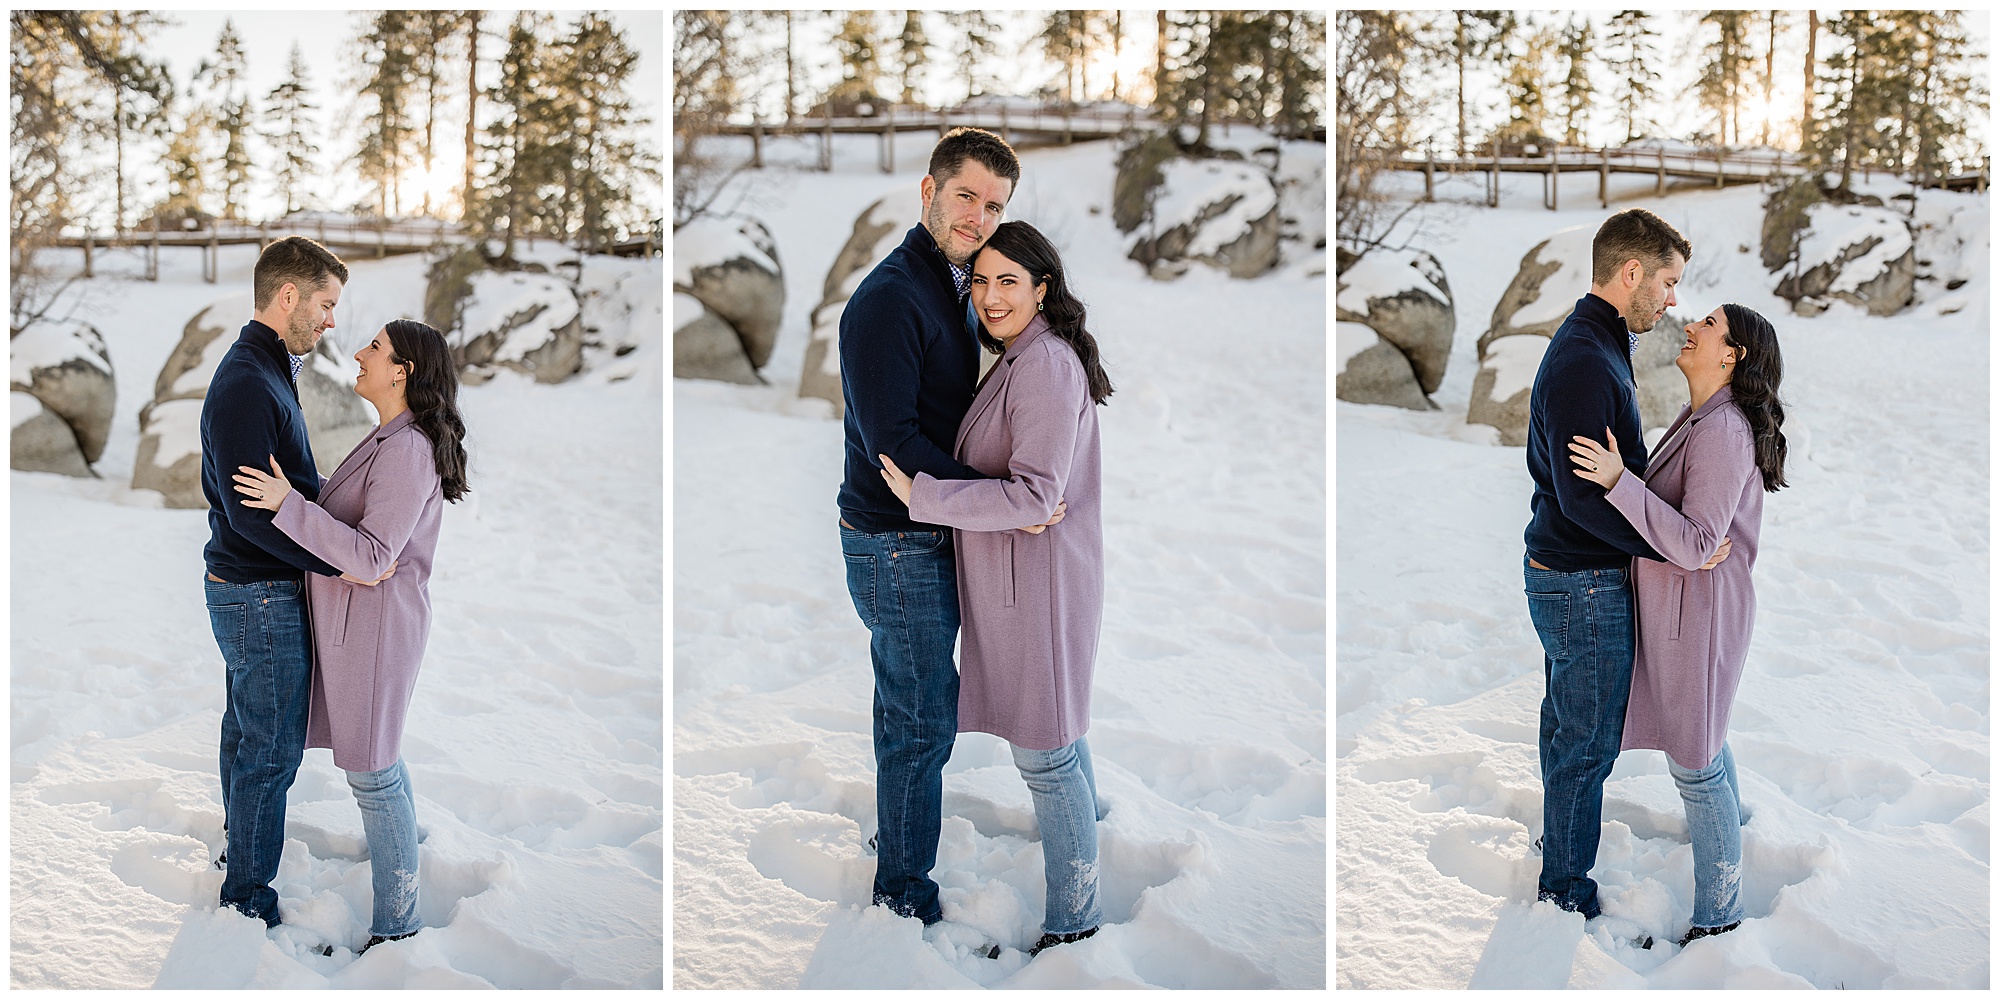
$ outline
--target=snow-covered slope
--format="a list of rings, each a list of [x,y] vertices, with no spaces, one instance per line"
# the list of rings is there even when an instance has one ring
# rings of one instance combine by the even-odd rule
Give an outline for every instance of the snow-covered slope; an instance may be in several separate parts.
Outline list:
[[[290,795],[277,931],[216,907],[221,874],[209,864],[224,842],[215,760],[224,681],[201,590],[205,511],[160,509],[158,494],[125,489],[138,436],[136,414],[188,317],[232,288],[248,289],[255,248],[223,248],[219,284],[200,281],[197,251],[163,250],[159,283],[104,276],[80,286],[84,315],[102,331],[123,384],[100,481],[18,472],[11,475],[11,988],[316,988],[659,987],[664,984],[661,477],[662,264],[611,313],[654,317],[621,363],[650,363],[652,377],[592,370],[563,385],[539,386],[509,371],[461,392],[473,493],[446,509],[431,585],[434,621],[404,740],[420,827],[422,934],[355,958],[369,931],[370,871],[359,812],[328,750],[309,750]],[[421,315],[422,260],[355,261],[331,336],[349,352],[390,318]],[[99,250],[99,275],[137,273],[136,259]]]
[[[1694,317],[1734,300],[1772,319],[1784,351],[1790,489],[1767,496],[1758,566],[1756,633],[1729,735],[1753,818],[1744,831],[1744,927],[1678,950],[1691,913],[1691,857],[1681,803],[1659,752],[1624,753],[1606,786],[1604,837],[1595,870],[1607,919],[1593,926],[1534,902],[1542,792],[1536,753],[1542,653],[1521,595],[1522,536],[1531,489],[1522,453],[1463,423],[1480,329],[1527,249],[1564,226],[1600,224],[1594,177],[1565,179],[1561,213],[1539,208],[1536,178],[1509,179],[1500,210],[1480,208],[1481,180],[1445,181],[1412,243],[1442,260],[1458,304],[1459,331],[1436,413],[1337,403],[1335,986],[1353,988],[1502,986],[1984,988],[1990,983],[1990,355],[1987,196],[1926,192],[1918,203],[1918,303],[1897,316],[1873,317],[1842,302],[1812,320],[1792,316],[1756,258],[1762,194],[1753,187],[1650,196],[1651,179],[1630,183],[1612,209],[1647,206],[1678,226],[1695,246],[1676,311]],[[1627,943],[1644,934],[1658,942],[1648,951]]]
[[[847,596],[835,522],[843,432],[822,400],[796,400],[799,368],[823,277],[862,209],[889,192],[904,226],[917,222],[919,178],[932,136],[900,142],[894,177],[875,173],[871,146],[842,147],[833,173],[767,171],[744,196],[745,208],[768,222],[788,269],[785,322],[763,387],[678,380],[674,386],[675,530],[673,983],[679,987],[1320,987],[1326,984],[1324,557],[1325,277],[1323,256],[1308,252],[1261,279],[1238,282],[1200,268],[1173,284],[1148,280],[1109,220],[1114,152],[1104,143],[1028,152],[1008,216],[1040,227],[1063,252],[1118,391],[1100,412],[1104,456],[1107,598],[1090,735],[1100,787],[1112,810],[1099,828],[1106,928],[1094,938],[1028,958],[1043,911],[1042,861],[1030,799],[1001,740],[966,733],[947,768],[939,867],[947,932],[928,941],[917,922],[866,906],[874,865],[863,846],[875,823],[868,637]],[[771,162],[809,162],[811,147],[766,142]],[[998,962],[970,956],[970,943],[983,935],[1006,947]]]

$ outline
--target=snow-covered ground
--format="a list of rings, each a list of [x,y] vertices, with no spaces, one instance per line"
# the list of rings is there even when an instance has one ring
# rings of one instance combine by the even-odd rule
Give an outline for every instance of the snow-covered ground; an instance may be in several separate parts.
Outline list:
[[[1525,251],[1561,227],[1601,223],[1593,175],[1564,180],[1560,214],[1538,207],[1538,178],[1510,176],[1499,210],[1480,207],[1481,179],[1443,182],[1413,244],[1438,256],[1457,301],[1458,333],[1435,413],[1337,403],[1335,986],[1346,988],[1524,986],[1894,988],[1990,985],[1990,553],[1988,196],[1926,192],[1918,203],[1919,300],[1904,313],[1879,319],[1842,302],[1812,320],[1792,316],[1756,256],[1762,194],[1754,187],[1651,195],[1651,179],[1615,180],[1613,209],[1648,207],[1679,227],[1695,246],[1676,310],[1690,319],[1735,300],[1772,319],[1784,350],[1791,488],[1767,497],[1758,572],[1759,621],[1729,734],[1753,818],[1743,832],[1746,923],[1737,931],[1676,949],[1691,914],[1691,855],[1681,803],[1660,752],[1622,755],[1605,790],[1605,833],[1594,872],[1607,918],[1594,926],[1534,901],[1542,797],[1536,747],[1542,653],[1521,597],[1522,536],[1531,488],[1521,449],[1497,447],[1492,428],[1464,424],[1479,336]],[[1626,943],[1644,933],[1657,941],[1650,951]],[[1420,194],[1420,177],[1397,182]],[[1907,188],[1869,188],[1885,198]]]
[[[583,285],[616,290],[619,301],[586,304],[586,317],[630,316],[641,328],[604,334],[640,347],[560,385],[544,386],[509,371],[461,392],[473,492],[446,510],[431,587],[435,620],[404,738],[421,835],[421,935],[356,957],[369,932],[370,870],[358,810],[328,750],[309,750],[290,795],[285,853],[277,884],[285,924],[274,931],[216,905],[223,820],[215,763],[224,673],[203,606],[201,549],[207,538],[206,511],[162,509],[157,493],[129,490],[138,414],[186,321],[212,300],[249,288],[256,247],[223,248],[218,284],[201,281],[197,251],[162,250],[159,283],[101,275],[138,273],[137,258],[101,251],[81,315],[102,330],[120,381],[112,436],[95,480],[11,473],[11,986],[15,988],[234,987],[659,987],[663,986],[662,433],[661,262],[591,261]],[[349,354],[392,317],[422,315],[423,260],[356,261],[330,336]]]
[[[770,168],[724,201],[762,219],[776,240],[788,290],[782,330],[762,387],[682,380],[674,382],[674,986],[679,987],[1323,987],[1326,983],[1324,533],[1325,279],[1323,254],[1308,249],[1264,278],[1239,282],[1199,265],[1173,284],[1148,280],[1109,220],[1114,151],[1105,143],[1029,151],[1007,216],[1041,227],[1063,252],[1118,391],[1100,413],[1105,471],[1106,604],[1090,738],[1109,815],[1099,827],[1106,928],[1094,938],[1028,958],[1043,908],[1042,858],[1029,796],[1000,739],[963,734],[945,774],[944,822],[938,869],[948,933],[929,942],[918,923],[867,905],[874,863],[863,846],[875,823],[868,637],[847,596],[835,525],[843,430],[824,401],[796,399],[800,365],[825,273],[862,209],[893,193],[906,226],[918,220],[918,185],[933,137],[909,135],[898,146],[896,175],[878,173],[871,139],[841,146],[832,173]],[[765,146],[771,163],[812,163],[811,141]],[[964,946],[983,935],[1006,947],[998,961],[972,957]]]

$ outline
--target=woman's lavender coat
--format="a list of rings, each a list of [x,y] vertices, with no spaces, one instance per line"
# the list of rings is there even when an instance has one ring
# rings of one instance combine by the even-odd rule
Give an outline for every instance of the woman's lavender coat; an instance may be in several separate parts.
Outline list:
[[[976,395],[956,437],[955,458],[994,479],[942,481],[920,473],[913,482],[910,509],[913,520],[954,526],[962,625],[959,730],[993,733],[1025,749],[1052,750],[1074,742],[1088,730],[1091,684],[1104,596],[1099,428],[1083,367],[1073,350],[1038,315],[1010,345]],[[1047,521],[1059,501],[1067,503],[1065,519],[1037,535],[1017,529]]]
[[[1751,639],[1756,609],[1751,574],[1756,561],[1764,488],[1755,460],[1754,434],[1726,385],[1690,416],[1686,405],[1649,463],[1643,484],[1630,474],[1623,475],[1606,497],[1669,562],[1634,558],[1632,575],[1638,610],[1635,662],[1622,747],[1665,750],[1682,768],[1704,768],[1722,746]],[[1730,555],[1712,571],[1695,569],[1712,557],[1725,536],[1732,542]]]
[[[307,574],[316,655],[306,746],[332,748],[336,766],[349,771],[378,771],[397,762],[406,712],[425,648],[431,617],[427,585],[440,526],[443,499],[430,441],[414,424],[407,410],[363,439],[324,484],[317,505],[291,493],[282,504],[273,522],[304,548],[354,577],[373,580],[395,562],[396,575],[372,588],[333,577]]]

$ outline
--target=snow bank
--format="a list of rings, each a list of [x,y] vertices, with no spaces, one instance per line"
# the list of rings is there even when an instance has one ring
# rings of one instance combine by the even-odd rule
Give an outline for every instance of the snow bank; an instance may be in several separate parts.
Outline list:
[[[1337,305],[1340,309],[1364,316],[1369,314],[1371,301],[1378,298],[1390,298],[1410,289],[1418,290],[1442,304],[1452,302],[1451,297],[1443,290],[1444,276],[1431,256],[1419,250],[1379,248],[1370,252],[1338,275]]]
[[[1204,223],[1184,254],[1191,257],[1210,255],[1247,233],[1251,223],[1267,214],[1276,206],[1277,195],[1266,173],[1254,165],[1233,161],[1173,159],[1161,167],[1163,180],[1153,204],[1153,232],[1162,233],[1181,225],[1193,225],[1204,210],[1235,196],[1238,200],[1228,209]]]
[[[737,258],[746,258],[773,274],[780,273],[778,263],[745,228],[756,224],[747,220],[722,217],[700,216],[672,232],[671,245],[674,262],[674,283],[684,286],[693,285],[693,270],[722,263]]]
[[[1798,254],[1801,273],[1823,264],[1834,264],[1843,251],[1872,239],[1880,241],[1865,254],[1841,266],[1830,292],[1851,292],[1881,275],[1891,263],[1909,251],[1913,244],[1908,228],[1899,216],[1887,209],[1864,206],[1817,204],[1809,209],[1810,227],[1801,239]]]
[[[526,272],[483,272],[473,275],[461,322],[460,343],[468,343],[488,334],[507,331],[493,358],[495,362],[516,361],[554,339],[557,330],[577,318],[579,307],[576,296],[567,283],[553,276]],[[532,316],[514,327],[519,317]]]
[[[674,330],[677,330],[700,318],[705,310],[703,304],[692,296],[681,292],[674,292],[673,299]]]
[[[1508,320],[1507,326],[1515,328],[1558,320],[1569,314],[1577,299],[1589,291],[1592,272],[1592,245],[1597,227],[1586,225],[1559,230],[1548,237],[1548,243],[1536,257],[1540,264],[1557,263],[1560,269],[1546,277],[1539,287],[1537,298],[1519,307]]]
[[[112,375],[112,370],[104,355],[106,350],[101,335],[84,321],[71,319],[37,321],[13,336],[10,342],[10,378],[15,384],[27,385],[32,382],[32,372],[36,369],[59,366],[71,360],[80,359],[107,375]]]

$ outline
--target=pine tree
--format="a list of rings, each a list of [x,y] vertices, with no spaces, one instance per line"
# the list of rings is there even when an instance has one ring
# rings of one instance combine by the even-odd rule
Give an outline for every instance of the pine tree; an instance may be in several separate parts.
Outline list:
[[[1465,70],[1468,60],[1486,60],[1496,53],[1504,53],[1511,33],[1517,27],[1513,12],[1493,10],[1458,10],[1454,12],[1452,55],[1456,74],[1456,156],[1463,161],[1467,154],[1467,126],[1465,80]]]
[[[416,79],[416,12],[385,11],[375,14],[358,40],[362,69],[360,91],[363,109],[360,146],[356,158],[362,177],[376,185],[379,214],[384,220],[401,211],[401,180],[409,163],[414,125],[411,115]]]
[[[264,137],[278,155],[271,173],[286,215],[304,208],[298,195],[304,184],[316,171],[313,155],[319,151],[309,136],[314,124],[310,113],[317,108],[307,99],[311,89],[300,46],[295,42],[291,50],[286,79],[267,95],[264,119],[269,128]]]
[[[1089,51],[1087,11],[1056,10],[1045,18],[1041,32],[1036,37],[1045,55],[1063,68],[1063,100],[1067,103],[1074,103],[1080,99],[1079,73]]]
[[[1717,37],[1705,45],[1704,56],[1697,87],[1705,106],[1717,114],[1716,142],[1719,146],[1740,142],[1740,108],[1746,96],[1746,89],[1743,82],[1744,68],[1749,59],[1748,32],[1751,16],[1747,11],[1714,10],[1702,15],[1701,23],[1716,25]]]
[[[1547,137],[1547,121],[1551,100],[1550,64],[1559,44],[1558,36],[1550,29],[1528,21],[1524,32],[1516,33],[1520,44],[1509,61],[1503,87],[1509,106],[1509,121],[1499,130],[1503,139],[1515,142],[1544,142]]]
[[[412,75],[423,87],[423,130],[421,146],[423,188],[419,213],[427,218],[432,215],[431,190],[434,185],[432,172],[435,149],[435,127],[439,94],[447,85],[443,76],[449,67],[447,55],[450,44],[457,34],[463,11],[428,10],[416,13],[412,25]]]
[[[928,42],[922,26],[921,11],[910,10],[905,12],[904,22],[897,40],[897,56],[900,80],[900,102],[906,104],[916,104],[917,78],[928,61]]]
[[[593,12],[582,15],[573,32],[562,40],[558,72],[550,81],[555,98],[551,110],[550,161],[564,188],[561,233],[578,246],[596,247],[615,241],[621,228],[628,231],[644,221],[637,216],[631,194],[650,171],[649,156],[636,139],[637,129],[648,121],[635,111],[627,89],[640,59],[611,21]]]
[[[487,234],[498,234],[503,242],[503,258],[512,260],[516,242],[521,236],[549,232],[542,227],[560,210],[546,203],[545,189],[557,181],[551,150],[550,51],[546,40],[546,16],[519,12],[507,31],[507,45],[499,61],[499,76],[486,97],[493,110],[487,130],[491,166],[488,195],[481,201],[481,226]]]
[[[247,68],[241,40],[230,19],[226,19],[218,41],[214,58],[198,65],[192,78],[209,86],[208,115],[223,143],[216,172],[222,199],[222,218],[236,221],[240,216],[241,195],[248,186],[250,165],[247,138],[253,129],[254,111],[243,89]]]
[[[460,25],[466,41],[466,108],[464,142],[464,176],[461,191],[461,204],[460,217],[462,221],[470,220],[474,215],[476,196],[475,166],[477,161],[477,130],[479,90],[478,81],[480,27],[482,12],[478,10],[461,11]]]
[[[833,90],[832,96],[846,103],[870,102],[879,100],[878,81],[880,74],[878,46],[873,12],[868,11],[849,11],[833,41],[842,65],[842,79]]]
[[[991,58],[997,50],[998,25],[989,18],[984,11],[973,10],[947,13],[947,22],[959,40],[956,66],[957,74],[964,84],[967,100],[981,93],[981,75],[978,70],[983,61]]]
[[[1610,78],[1617,84],[1612,96],[1625,123],[1626,143],[1642,138],[1641,124],[1651,125],[1650,121],[1642,117],[1642,109],[1650,105],[1657,93],[1654,85],[1661,75],[1650,66],[1653,55],[1653,41],[1658,34],[1651,25],[1652,14],[1641,10],[1621,10],[1611,19],[1605,46],[1605,65]]]
[[[168,185],[168,196],[154,214],[163,220],[179,220],[207,215],[206,203],[211,185],[211,160],[206,150],[215,129],[213,113],[206,104],[195,104],[181,119],[180,127],[172,134],[164,155]]]
[[[1915,42],[1916,57],[1912,65],[1912,90],[1905,106],[1910,128],[1914,133],[1911,168],[1922,181],[1929,183],[1983,154],[1981,148],[1970,136],[1970,125],[1988,110],[1987,94],[1981,81],[1983,60],[1964,30],[1962,12],[1913,10],[1895,13]]]
[[[1595,40],[1593,30],[1589,22],[1573,16],[1561,33],[1558,52],[1566,67],[1565,75],[1557,87],[1564,124],[1565,143],[1573,146],[1581,144],[1581,133],[1587,122],[1590,106],[1595,92],[1589,78],[1588,65]]]

